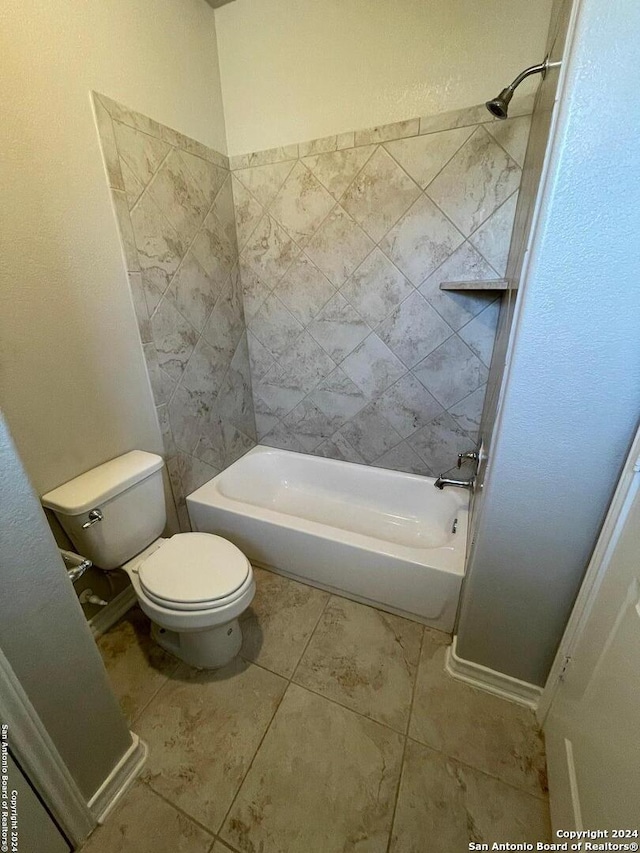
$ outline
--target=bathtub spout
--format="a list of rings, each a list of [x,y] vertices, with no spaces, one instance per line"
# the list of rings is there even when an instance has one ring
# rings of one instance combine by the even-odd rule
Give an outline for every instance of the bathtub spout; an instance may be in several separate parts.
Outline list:
[[[445,486],[450,486],[469,489],[469,490],[473,491],[475,481],[475,477],[471,477],[469,481],[452,479],[440,476],[435,480],[434,486],[442,491]]]

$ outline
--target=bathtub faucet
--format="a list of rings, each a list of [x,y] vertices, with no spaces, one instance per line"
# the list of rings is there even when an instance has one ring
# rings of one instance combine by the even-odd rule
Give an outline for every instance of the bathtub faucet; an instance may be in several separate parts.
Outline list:
[[[435,481],[434,486],[442,491],[445,486],[449,486],[469,489],[473,491],[475,481],[475,477],[473,477],[469,480],[459,480],[447,478],[448,477],[439,476]]]

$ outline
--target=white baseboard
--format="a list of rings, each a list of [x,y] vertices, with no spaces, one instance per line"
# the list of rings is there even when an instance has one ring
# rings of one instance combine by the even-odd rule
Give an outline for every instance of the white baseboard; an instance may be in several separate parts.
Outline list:
[[[96,639],[110,629],[129,609],[135,605],[137,598],[133,586],[128,585],[105,607],[96,614],[89,622],[90,629]]]
[[[457,637],[454,636],[453,642],[447,651],[445,668],[449,675],[474,687],[485,691],[535,711],[542,695],[542,688],[520,680],[471,661],[463,659],[457,655],[456,646]]]
[[[88,802],[88,806],[98,822],[101,825],[120,799],[131,786],[141,771],[147,757],[148,751],[146,744],[135,734],[131,732],[132,742],[131,746]]]

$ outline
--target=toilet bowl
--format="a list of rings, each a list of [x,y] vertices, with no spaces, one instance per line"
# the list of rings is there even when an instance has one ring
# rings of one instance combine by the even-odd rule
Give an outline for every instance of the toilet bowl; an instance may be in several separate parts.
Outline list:
[[[239,653],[242,640],[239,617],[249,606],[255,594],[255,583],[250,563],[240,549],[220,536],[208,533],[179,533],[167,539],[160,538],[167,519],[162,474],[164,463],[160,456],[142,451],[131,451],[83,474],[43,496],[42,503],[55,514],[79,553],[91,559],[95,566],[107,570],[123,568],[129,576],[140,606],[152,621],[152,636],[159,645],[192,666],[213,669],[223,666]]]
[[[224,666],[238,654],[243,640],[238,618],[249,606],[255,594],[255,581],[250,563],[241,551],[222,537],[205,533],[182,533],[165,540],[160,540],[123,566],[130,578],[141,608],[152,621],[152,637],[164,649],[195,667],[212,669]]]

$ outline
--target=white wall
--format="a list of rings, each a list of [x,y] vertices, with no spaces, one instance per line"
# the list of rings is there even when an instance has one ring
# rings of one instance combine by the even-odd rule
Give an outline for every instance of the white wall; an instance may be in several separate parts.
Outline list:
[[[481,103],[496,94],[524,67],[542,60],[550,14],[551,0],[352,0],[238,0],[215,11],[229,152],[237,154]],[[536,84],[523,83],[523,91]]]
[[[0,349],[0,401],[35,489],[41,492],[109,458],[135,447],[161,451],[161,443],[123,264],[90,101],[90,90],[95,89],[221,151],[226,149],[217,60],[214,11],[203,0],[4,0],[0,7],[2,66],[0,145],[2,152],[2,221]]]

